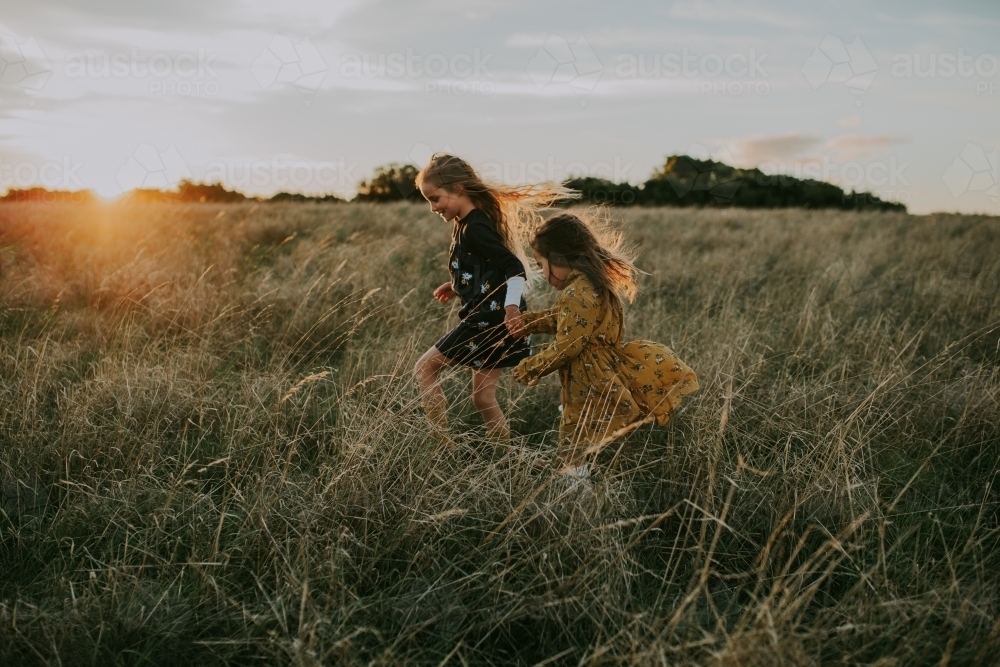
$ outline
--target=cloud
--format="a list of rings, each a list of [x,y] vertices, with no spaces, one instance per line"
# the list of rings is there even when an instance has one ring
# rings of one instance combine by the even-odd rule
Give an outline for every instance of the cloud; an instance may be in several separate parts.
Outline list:
[[[871,136],[859,134],[847,134],[831,138],[826,142],[825,147],[832,151],[837,160],[847,160],[852,161],[881,152],[881,150],[893,145],[909,142],[910,138],[886,134],[875,136]]]
[[[54,70],[39,92],[32,94],[17,83],[0,83],[0,151],[6,161],[69,163],[86,187],[115,189],[115,176],[143,141],[162,153],[174,144],[196,178],[217,162],[232,163],[239,177],[247,160],[358,165],[350,174],[364,176],[381,163],[404,160],[413,145],[452,146],[461,154],[521,164],[525,159],[597,162],[619,157],[637,165],[630,178],[657,166],[657,156],[700,140],[715,153],[719,141],[729,145],[733,163],[751,167],[769,161],[777,169],[818,160],[903,151],[931,168],[914,176],[912,190],[929,193],[912,210],[976,206],[966,199],[954,200],[938,177],[947,157],[968,140],[995,146],[995,115],[987,97],[957,86],[963,82],[940,76],[916,82],[880,73],[880,108],[857,117],[851,105],[835,111],[836,99],[803,89],[800,67],[827,31],[848,41],[858,33],[880,47],[879,62],[886,68],[892,53],[941,53],[961,47],[974,56],[992,51],[990,27],[999,17],[971,3],[947,8],[893,4],[886,10],[900,25],[852,3],[831,8],[757,0],[643,1],[627,6],[584,0],[571,5],[510,0],[426,0],[417,4],[377,0],[231,0],[154,3],[131,0],[48,0],[5,3],[0,32],[21,44],[33,36]],[[770,94],[747,97],[704,93],[704,78],[654,74],[625,77],[616,72],[619,55],[645,56],[646,72],[658,58],[685,50],[695,56],[765,53]],[[573,43],[583,35],[603,67],[599,82],[583,101],[565,81],[540,87],[530,78],[529,64],[552,34]],[[140,59],[205,52],[216,75],[201,77],[99,74],[75,75],[66,67],[70,56],[132,56],[134,48]],[[277,36],[299,45],[307,36],[328,68],[321,84],[304,94],[288,81],[255,78],[253,66]],[[346,58],[359,54],[372,62],[396,54],[431,57],[475,56],[477,50],[490,73],[477,76],[410,74],[403,76],[344,73]],[[962,124],[931,134],[919,132],[931,115],[962,106]],[[615,140],[591,141],[588,132],[613,132]],[[183,92],[188,83],[202,86],[189,96]]]
[[[778,135],[760,136],[716,142],[728,152],[736,166],[751,168],[763,165],[782,165],[786,168],[795,168],[808,163],[817,163],[825,160],[837,162],[854,161],[877,154],[892,146],[911,141],[908,137],[886,134],[872,136],[854,133],[836,136],[824,141],[819,134],[803,132],[791,132]]]
[[[724,142],[726,146],[739,166],[754,167],[765,162],[785,162],[802,160],[810,157],[807,152],[819,145],[822,140],[818,135],[798,132],[790,132],[781,135],[752,137]]]
[[[678,52],[685,47],[692,50],[711,49],[729,52],[745,51],[751,48],[760,49],[760,40],[752,35],[736,35],[720,34],[709,31],[698,31],[675,24],[664,28],[635,26],[603,26],[577,30],[573,32],[556,32],[567,37],[581,35],[593,46],[615,52]],[[523,32],[518,31],[510,34],[503,40],[502,46],[513,49],[539,49],[553,33],[544,31]]]
[[[923,14],[915,18],[912,22],[917,25],[921,25],[939,28],[943,26],[951,28],[969,28],[1000,27],[1000,21],[982,16],[976,16],[953,12],[935,12]]]
[[[672,17],[713,23],[720,22],[742,22],[760,23],[786,29],[803,30],[813,27],[812,21],[783,12],[767,11],[756,8],[750,3],[739,3],[728,0],[696,0],[692,2],[675,2],[667,14]]]
[[[340,16],[335,27],[336,36],[361,48],[396,49],[421,43],[436,42],[450,48],[457,44],[480,42],[484,35],[493,35],[498,27],[506,22],[510,13],[531,0],[428,0],[424,2],[397,2],[393,0],[374,0],[359,2],[351,0],[347,11]]]
[[[48,0],[47,2],[25,3],[10,3],[4,10],[5,19],[15,22],[45,22],[48,35],[54,33],[60,24],[66,27],[65,34],[71,34],[82,25],[93,24],[105,26],[112,25],[154,28],[160,30],[181,27],[191,29],[207,23],[223,24],[225,16],[230,15],[238,10],[234,0],[219,0],[215,2],[205,2],[201,0],[173,0],[169,2],[136,2],[132,0],[89,0],[85,3],[78,0]],[[53,21],[53,14],[59,17]]]

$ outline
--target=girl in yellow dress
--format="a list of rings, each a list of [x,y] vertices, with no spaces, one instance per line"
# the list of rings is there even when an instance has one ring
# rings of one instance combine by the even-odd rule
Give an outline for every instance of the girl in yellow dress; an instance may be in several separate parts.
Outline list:
[[[698,390],[697,375],[664,345],[647,341],[623,342],[623,299],[633,300],[636,292],[636,267],[620,251],[620,237],[597,233],[579,217],[564,212],[549,219],[538,228],[530,242],[534,257],[547,281],[561,293],[555,307],[546,311],[522,313],[522,326],[512,334],[538,333],[555,334],[554,342],[540,352],[520,361],[515,370],[516,380],[534,387],[542,377],[558,369],[561,385],[561,415],[557,458],[564,472],[586,476],[588,459],[607,443],[652,420],[665,425],[685,394]]]

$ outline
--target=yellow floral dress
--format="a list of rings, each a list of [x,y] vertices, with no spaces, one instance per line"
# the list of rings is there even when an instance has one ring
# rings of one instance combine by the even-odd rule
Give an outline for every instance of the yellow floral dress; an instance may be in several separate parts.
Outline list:
[[[684,396],[699,389],[696,374],[664,345],[642,340],[622,343],[623,321],[607,304],[583,273],[573,270],[554,308],[541,312],[526,312],[521,315],[529,333],[555,334],[555,340],[550,346],[520,362],[516,372],[517,380],[533,387],[542,377],[558,369],[562,387],[561,396],[562,412],[559,430],[559,456],[566,465],[579,465],[588,454],[595,452],[612,440],[652,420],[665,425]]]

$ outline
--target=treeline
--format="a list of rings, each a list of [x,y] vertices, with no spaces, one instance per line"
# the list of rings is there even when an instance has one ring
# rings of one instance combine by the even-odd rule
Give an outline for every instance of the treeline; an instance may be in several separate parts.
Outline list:
[[[581,200],[587,203],[621,206],[728,206],[752,208],[778,208],[791,207],[841,209],[865,209],[906,211],[905,204],[883,200],[874,193],[846,191],[831,183],[779,174],[766,174],[757,168],[741,169],[710,160],[700,160],[684,155],[668,157],[665,164],[640,186],[591,177],[570,179],[564,184],[581,193]]]
[[[87,204],[99,201],[98,197],[90,190],[67,191],[63,190],[50,190],[40,187],[21,189],[12,189],[0,198],[0,202],[33,202]]]
[[[238,203],[251,201],[263,203],[298,202],[333,203],[343,203],[350,200],[331,194],[315,196],[298,193],[280,192],[268,198],[248,196],[240,192],[227,189],[222,183],[202,184],[183,179],[174,190],[165,190],[141,188],[133,190],[122,196],[121,201],[145,203],[163,202],[204,203]],[[404,200],[423,201],[422,197],[414,182],[418,170],[411,165],[392,164],[377,168],[373,178],[360,184],[358,193],[351,201],[366,202],[388,202]],[[24,189],[12,189],[0,197],[0,202],[33,202],[86,204],[101,201],[92,190],[50,190],[40,187]]]
[[[848,192],[831,183],[782,175],[768,175],[757,169],[741,169],[710,160],[700,160],[683,155],[668,157],[664,165],[642,184],[619,183],[592,177],[568,179],[565,186],[580,192],[580,202],[616,206],[729,206],[753,208],[782,208],[789,207],[843,209],[866,209],[906,211],[905,204],[886,201],[869,192]],[[423,201],[413,182],[418,170],[411,165],[391,164],[377,169],[373,178],[362,183],[354,201],[385,202],[406,200]]]
[[[249,201],[262,202],[317,202],[326,203],[345,202],[346,200],[335,195],[311,196],[295,193],[280,192],[269,198],[251,197],[237,191],[228,190],[221,184],[200,184],[185,180],[180,182],[175,190],[140,189],[133,190],[122,196],[121,201],[148,203],[154,202],[215,203],[236,203]],[[85,204],[99,202],[100,198],[91,190],[77,190],[73,191],[57,190],[36,187],[24,189],[12,189],[0,198],[0,202],[32,202]]]
[[[566,186],[579,192],[581,202],[617,206],[728,206],[752,208],[781,208],[788,207],[906,211],[905,204],[881,200],[875,193],[846,191],[834,184],[784,175],[768,175],[757,169],[741,169],[718,162],[676,155],[668,157],[664,165],[642,184],[618,183],[594,177],[573,178],[566,181]],[[342,203],[348,200],[333,194],[318,196],[281,192],[269,198],[252,197],[227,189],[221,184],[201,184],[183,180],[173,192],[150,189],[133,190],[125,195],[126,201],[147,202],[193,202],[234,203],[252,201],[266,203],[293,202]],[[414,165],[393,163],[376,169],[372,178],[361,182],[356,195],[349,201],[382,203],[402,201],[424,201],[414,182],[418,170]],[[99,200],[91,191],[49,191],[42,187],[23,190],[12,190],[0,198],[0,202],[25,201],[88,203]]]
[[[236,191],[226,189],[222,184],[200,184],[183,179],[178,185],[176,191],[163,191],[152,189],[144,189],[134,190],[126,194],[126,198],[132,201],[150,202],[155,201],[168,201],[202,203],[206,202],[217,203],[239,203],[248,201],[265,202],[285,202],[289,201],[300,202],[336,203],[347,201],[335,195],[310,196],[299,193],[280,192],[269,198],[252,197]]]

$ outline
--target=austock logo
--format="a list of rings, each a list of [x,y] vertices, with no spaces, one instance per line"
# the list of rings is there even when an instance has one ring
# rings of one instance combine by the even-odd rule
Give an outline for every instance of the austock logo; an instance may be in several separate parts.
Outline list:
[[[847,197],[857,202],[871,200],[873,195],[884,200],[907,204],[911,199],[910,185],[906,172],[911,163],[898,160],[896,156],[889,156],[888,160],[879,160],[862,163],[858,161],[835,162],[828,155],[821,158],[790,162],[764,160],[757,165],[761,173],[756,182],[761,185],[787,184],[790,178],[810,180],[831,183],[851,192]]]
[[[165,151],[159,152],[156,147],[148,143],[141,143],[116,175],[116,182],[124,192],[134,189],[145,188],[168,189],[177,185],[181,180],[191,178],[191,173],[175,147],[171,144]]]
[[[315,162],[303,160],[288,161],[274,157],[268,160],[220,160],[209,162],[206,167],[203,180],[208,183],[224,183],[229,187],[235,187],[244,189],[291,188],[301,191],[320,191],[327,192],[332,189],[340,192],[355,187],[358,180],[354,172],[359,164],[355,162],[349,163],[342,157],[336,161],[327,161]]]
[[[750,48],[746,54],[737,52],[697,54],[685,47],[679,51],[663,53],[621,53],[616,57],[615,76],[619,79],[648,79],[699,80],[700,94],[725,95],[751,95],[762,96],[770,93],[769,74],[764,66],[769,54],[757,52],[756,48]]]
[[[850,44],[846,44],[839,37],[828,34],[803,65],[801,70],[814,90],[828,83],[840,83],[847,87],[856,98],[855,106],[862,106],[862,96],[872,84],[878,72],[878,67],[873,57],[858,35]]]
[[[967,143],[961,152],[948,167],[945,171],[942,179],[955,199],[969,192],[983,192],[994,204],[998,204],[998,183],[1000,183],[1000,167],[998,167],[998,148],[991,151],[978,144]]]
[[[401,79],[424,80],[425,94],[444,96],[491,95],[495,92],[495,85],[489,80],[494,76],[488,64],[493,55],[476,48],[471,53],[461,52],[448,56],[442,53],[421,54],[408,47],[405,52],[379,53],[346,53],[341,58],[339,77],[346,79],[366,78],[371,79]]]
[[[79,52],[69,54],[65,60],[63,72],[66,77],[72,79],[122,79],[149,80],[149,94],[164,96],[214,96],[220,92],[217,73],[214,68],[214,62],[220,54],[207,52],[203,47],[195,51],[167,52],[145,52],[135,47],[128,52]]]
[[[279,83],[287,83],[293,85],[302,92],[313,93],[318,90],[328,71],[327,64],[309,38],[305,37],[296,45],[287,36],[275,35],[251,66],[251,72],[261,87],[266,90]]]
[[[577,94],[586,94],[594,90],[603,72],[603,65],[582,35],[572,45],[566,38],[551,34],[526,67],[526,72],[539,90],[554,84],[566,85]]]
[[[966,55],[964,49],[960,48],[955,52],[923,53],[898,53],[893,56],[890,72],[894,78],[915,78],[919,79],[938,78],[948,79],[953,78],[971,79],[976,76],[975,87],[977,96],[989,96],[996,95],[998,91],[997,83],[994,79],[1000,70],[1000,61],[994,53],[982,53],[977,56]]]
[[[71,161],[69,157],[64,157],[59,161],[46,161],[39,164],[31,161],[23,161],[15,163],[8,162],[0,156],[0,191],[10,188],[19,189],[30,188],[36,186],[40,183],[43,187],[65,190],[77,190],[83,188],[83,184],[78,173],[83,166],[83,163]]]
[[[34,38],[28,38],[25,42],[18,43],[11,35],[0,35],[0,83],[15,85],[30,93],[38,93],[48,80],[52,73],[52,67]]]

